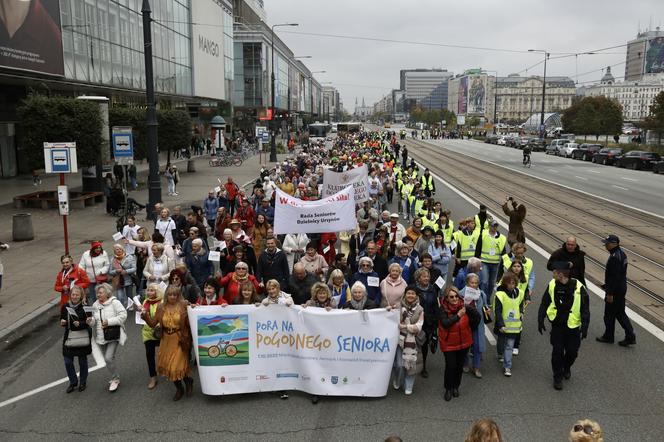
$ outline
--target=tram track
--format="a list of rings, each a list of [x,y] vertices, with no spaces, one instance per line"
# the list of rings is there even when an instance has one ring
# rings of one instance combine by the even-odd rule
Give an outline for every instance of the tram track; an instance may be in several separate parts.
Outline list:
[[[485,203],[494,213],[502,213],[502,203],[506,195],[513,195],[526,205],[529,214],[524,224],[531,237],[536,237],[549,253],[560,247],[568,235],[573,235],[586,245],[587,278],[601,285],[605,268],[606,253],[599,240],[609,233],[614,233],[621,237],[621,244],[630,258],[630,271],[629,288],[642,294],[655,303],[650,307],[664,307],[664,296],[660,295],[664,286],[664,236],[661,219],[642,212],[633,211],[618,205],[609,205],[605,202],[591,196],[486,162],[461,153],[455,152],[418,140],[407,140],[406,144],[416,148],[409,149],[412,157],[462,190],[469,190],[475,198]]]

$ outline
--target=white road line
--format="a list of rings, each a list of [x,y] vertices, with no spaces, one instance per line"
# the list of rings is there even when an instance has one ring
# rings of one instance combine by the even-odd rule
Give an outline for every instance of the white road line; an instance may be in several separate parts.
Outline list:
[[[65,383],[69,381],[68,377],[65,377],[27,392],[4,401],[0,403],[0,408],[7,406],[19,401],[51,388]],[[104,358],[99,347],[96,343],[93,337],[92,344],[92,355],[96,363],[96,365],[88,370],[88,374],[105,367],[106,365]],[[77,376],[79,376],[80,372],[77,372]]]
[[[602,172],[594,170],[589,170],[589,172],[599,174]]]
[[[557,172],[557,170],[555,169],[547,169],[548,171],[553,172]]]
[[[582,180],[588,181],[588,179],[584,177],[578,176],[576,176],[574,177]]]
[[[497,341],[495,337],[493,335],[491,331],[489,326],[485,324],[484,326],[485,328],[485,336],[488,341],[490,345],[495,346],[497,345]]]
[[[664,343],[664,330],[660,329],[649,321],[630,308],[626,308],[627,315],[645,330]],[[430,174],[437,179],[473,206],[479,209],[479,203],[475,201],[466,194],[434,173]],[[526,242],[529,247],[548,260],[551,255],[539,245],[527,238]],[[604,294],[602,289],[594,283],[587,281],[587,289],[602,299],[604,299]],[[508,230],[508,224],[496,215],[492,213],[494,220],[495,218],[504,229]],[[415,162],[422,168],[424,167],[420,162]]]
[[[612,187],[627,191],[630,189],[620,186],[616,185],[612,185]]]
[[[635,179],[626,177],[621,177],[621,179],[634,182],[636,182],[639,180]]]

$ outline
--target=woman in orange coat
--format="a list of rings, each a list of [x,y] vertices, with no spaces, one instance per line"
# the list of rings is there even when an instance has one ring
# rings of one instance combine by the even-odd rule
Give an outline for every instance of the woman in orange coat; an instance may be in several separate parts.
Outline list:
[[[90,284],[90,281],[86,271],[77,266],[70,255],[66,254],[61,256],[62,269],[58,274],[56,278],[54,289],[61,294],[61,297],[59,305],[61,309],[66,304],[69,302],[69,296],[70,290],[74,285],[82,288],[87,289]]]

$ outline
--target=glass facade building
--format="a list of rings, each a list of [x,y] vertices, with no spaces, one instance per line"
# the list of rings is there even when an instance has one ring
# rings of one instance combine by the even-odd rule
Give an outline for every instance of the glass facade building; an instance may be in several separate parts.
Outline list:
[[[61,10],[65,78],[120,88],[145,89],[143,50],[143,32],[141,10],[142,0],[60,0]],[[153,0],[151,4],[153,23],[153,56],[155,83],[155,90],[159,93],[182,95],[192,95],[192,80],[190,22],[190,11],[189,0]]]

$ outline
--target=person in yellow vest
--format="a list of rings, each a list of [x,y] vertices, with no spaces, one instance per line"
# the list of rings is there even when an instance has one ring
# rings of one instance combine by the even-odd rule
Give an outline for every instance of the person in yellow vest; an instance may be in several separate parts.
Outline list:
[[[435,185],[433,177],[430,173],[430,169],[426,168],[421,178],[421,184],[426,196],[430,198],[436,192]]]
[[[501,264],[502,255],[506,254],[506,249],[507,237],[497,230],[498,226],[497,220],[492,220],[488,231],[483,231],[480,258],[483,264],[482,271],[480,276],[482,289],[488,297],[490,303],[497,278],[499,268]]]
[[[527,281],[527,291],[532,294],[533,292],[535,281],[535,273],[533,260],[525,256],[527,249],[526,245],[522,243],[516,243],[512,245],[511,253],[502,255],[502,271],[504,272],[508,270],[514,261],[520,261],[523,266],[523,272]],[[516,339],[515,345],[513,350],[514,356],[519,354],[521,334],[519,334]]]
[[[513,274],[508,272],[503,277],[500,285],[497,289],[494,302],[495,321],[494,332],[497,333],[497,349],[499,357],[503,365],[504,374],[507,378],[511,376],[513,349],[517,334],[521,333],[522,325],[522,320],[525,298],[524,294],[519,291],[517,287],[518,283],[517,277]]]
[[[442,211],[436,221],[437,226],[436,230],[441,230],[444,234],[444,240],[446,245],[450,246],[453,238],[454,230],[454,222],[449,219],[450,211]]]
[[[414,185],[410,179],[406,177],[403,184],[401,194],[402,200],[402,204],[401,211],[405,220],[409,219],[410,213],[410,203],[414,197]]]
[[[457,233],[455,255],[455,270],[453,276],[456,276],[458,269],[465,267],[467,265],[469,258],[474,257],[477,242],[479,237],[480,231],[475,228],[475,221],[471,218],[467,218],[465,221],[465,227],[461,228],[460,233]]]
[[[571,368],[577,357],[582,339],[586,339],[590,319],[589,298],[585,288],[581,282],[569,277],[569,264],[565,262],[556,262],[553,266],[553,278],[549,283],[542,297],[538,312],[538,330],[541,335],[545,329],[545,317],[551,324],[550,340],[552,347],[552,353],[551,362],[553,374],[553,385],[556,390],[563,390],[563,379],[571,379]]]

